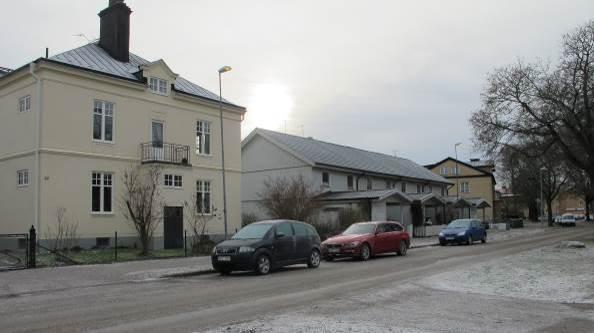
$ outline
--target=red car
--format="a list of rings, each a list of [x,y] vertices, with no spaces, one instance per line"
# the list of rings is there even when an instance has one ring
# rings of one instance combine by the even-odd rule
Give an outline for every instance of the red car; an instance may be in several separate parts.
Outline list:
[[[337,257],[356,257],[363,261],[367,260],[372,256],[383,253],[395,252],[402,256],[406,255],[408,249],[410,244],[410,237],[403,227],[400,223],[387,221],[388,222],[363,222],[353,224],[341,234],[327,239],[322,244],[322,254],[325,260],[330,261]]]

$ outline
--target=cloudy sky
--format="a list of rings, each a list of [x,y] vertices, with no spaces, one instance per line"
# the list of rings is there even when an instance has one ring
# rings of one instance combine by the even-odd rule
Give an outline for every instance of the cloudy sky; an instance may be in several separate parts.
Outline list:
[[[217,68],[229,64],[234,70],[224,75],[224,97],[249,109],[242,128],[244,137],[255,127],[272,129],[409,158],[423,164],[434,162],[454,153],[454,143],[464,142],[458,153],[461,158],[480,157],[480,152],[473,152],[468,118],[480,105],[480,96],[488,71],[520,59],[553,61],[557,59],[561,35],[594,18],[594,0],[463,0],[408,1],[386,0],[360,1],[334,0],[265,1],[185,0],[126,0],[132,10],[131,51],[149,60],[164,59],[174,71],[212,91],[217,91]],[[85,38],[94,39],[99,36],[99,20],[96,14],[107,6],[108,0],[65,1],[18,0],[5,3],[0,28],[0,66],[15,68],[44,54],[44,48],[49,46],[51,55],[86,44]]]

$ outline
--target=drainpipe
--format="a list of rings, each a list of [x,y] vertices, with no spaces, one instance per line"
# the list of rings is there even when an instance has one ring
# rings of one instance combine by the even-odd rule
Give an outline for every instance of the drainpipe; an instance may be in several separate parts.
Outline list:
[[[38,66],[35,62],[31,62],[29,67],[29,71],[33,78],[35,79],[37,88],[37,100],[36,104],[37,108],[36,113],[35,136],[35,165],[34,169],[35,175],[34,211],[34,218],[36,227],[38,234],[41,234],[40,204],[40,185],[41,181],[40,168],[40,159],[41,137],[41,124],[42,102],[42,80],[35,72]]]

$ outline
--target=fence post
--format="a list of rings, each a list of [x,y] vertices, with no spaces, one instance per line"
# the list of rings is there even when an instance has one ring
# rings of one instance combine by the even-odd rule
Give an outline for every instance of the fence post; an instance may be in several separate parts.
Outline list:
[[[187,257],[187,230],[184,230],[184,256]]]
[[[115,232],[115,260],[117,263],[118,249],[118,234],[116,230]]]
[[[36,241],[37,243],[36,235],[36,231],[33,225],[30,229],[29,232],[29,240],[28,249],[29,253],[28,264],[28,268],[35,268],[36,266]]]

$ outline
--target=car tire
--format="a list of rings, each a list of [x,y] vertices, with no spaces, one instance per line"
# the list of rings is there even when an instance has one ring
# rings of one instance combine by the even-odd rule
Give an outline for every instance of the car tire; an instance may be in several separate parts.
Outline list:
[[[321,262],[321,256],[319,251],[315,249],[313,249],[309,257],[307,262],[307,266],[310,268],[318,268]]]
[[[469,235],[469,236],[466,243],[468,245],[473,245],[473,241],[474,242],[472,238],[472,235]]]
[[[265,254],[262,254],[257,257],[255,270],[258,274],[263,275],[265,275],[269,273],[271,269],[271,262],[269,256]]]
[[[481,240],[481,244],[482,242],[483,244],[487,242],[487,235],[486,232]]]
[[[364,243],[361,247],[361,253],[359,257],[360,260],[362,261],[366,261],[370,259],[371,255],[371,250],[370,246],[366,243]]]
[[[444,241],[441,241],[439,242],[440,246],[445,246],[448,244]]]
[[[398,255],[402,256],[406,256],[408,248],[409,247],[407,242],[405,241],[401,241],[400,243],[400,247],[398,251],[397,252]]]

